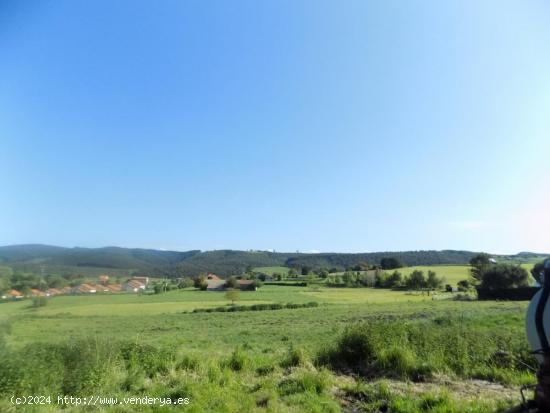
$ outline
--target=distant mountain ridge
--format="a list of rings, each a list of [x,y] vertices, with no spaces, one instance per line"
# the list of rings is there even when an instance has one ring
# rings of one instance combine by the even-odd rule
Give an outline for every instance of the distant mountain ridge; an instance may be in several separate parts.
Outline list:
[[[92,248],[75,247],[71,248],[37,244],[4,246],[0,247],[0,264],[31,272],[37,272],[44,268],[53,267],[76,271],[80,268],[98,268],[124,270],[159,276],[176,277],[184,275],[195,275],[202,272],[213,272],[223,275],[241,274],[248,267],[288,266],[317,268],[322,267],[343,269],[364,262],[378,265],[383,257],[396,257],[408,266],[420,265],[467,264],[476,253],[471,251],[444,250],[356,253],[280,253],[265,251],[218,250],[210,251],[191,250],[186,252],[135,248],[112,247]],[[516,255],[499,256],[503,259],[521,262],[532,261],[544,255],[526,252],[522,252]]]

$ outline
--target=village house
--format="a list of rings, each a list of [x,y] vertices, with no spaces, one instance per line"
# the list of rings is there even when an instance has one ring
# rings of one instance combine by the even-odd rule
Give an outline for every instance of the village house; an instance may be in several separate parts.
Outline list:
[[[33,297],[46,296],[48,295],[44,292],[40,290],[36,289],[31,289],[30,296]]]
[[[107,292],[111,292],[111,291],[107,285],[101,284],[99,284],[95,286],[97,292],[100,293]]]
[[[85,294],[96,293],[97,291],[96,287],[86,283],[83,283],[73,288],[72,292],[76,294]]]
[[[145,285],[146,287],[149,283],[149,277],[143,276],[134,276],[136,277],[132,277],[131,280],[134,280],[139,282]]]
[[[123,285],[122,289],[127,292],[134,292],[136,293],[145,290],[146,286],[145,284],[135,279],[130,279]]]
[[[23,294],[17,290],[11,289],[13,290],[8,291],[6,294],[2,295],[2,299],[21,299],[23,298]]]
[[[214,274],[209,273],[206,278],[207,286],[206,291],[221,291],[227,289],[227,281],[221,278]],[[258,288],[256,288],[253,280],[238,280],[238,286],[241,291],[254,291]]]
[[[240,290],[243,291],[256,291],[257,289],[257,287],[255,285],[254,280],[238,280],[238,285]]]
[[[107,286],[110,292],[121,292],[122,288],[122,285],[120,284],[112,284]]]
[[[67,287],[63,287],[60,291],[61,291],[61,294],[71,294],[73,292],[73,288],[69,286],[65,286]]]

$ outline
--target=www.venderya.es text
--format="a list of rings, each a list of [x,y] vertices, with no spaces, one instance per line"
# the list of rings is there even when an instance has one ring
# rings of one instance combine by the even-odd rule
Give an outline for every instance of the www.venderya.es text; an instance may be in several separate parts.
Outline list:
[[[114,397],[93,395],[84,397],[72,396],[67,396],[33,395],[31,396],[12,396],[10,400],[13,405],[51,405],[55,404],[69,406],[90,406],[113,405],[157,405],[161,406],[172,405],[189,405],[192,401],[187,397],[172,398],[144,396],[128,397]]]

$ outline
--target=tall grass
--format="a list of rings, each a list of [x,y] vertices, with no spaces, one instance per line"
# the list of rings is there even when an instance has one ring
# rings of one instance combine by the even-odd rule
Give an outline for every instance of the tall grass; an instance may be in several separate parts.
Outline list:
[[[532,369],[537,367],[536,361],[529,351],[527,343],[523,335],[515,335],[505,329],[481,327],[473,322],[457,318],[447,317],[428,320],[404,322],[400,320],[370,321],[347,328],[334,345],[319,352],[316,362],[341,372],[351,372],[367,377],[387,377],[425,380],[437,373],[447,374],[463,378],[478,378],[512,384],[525,384],[533,381]]]

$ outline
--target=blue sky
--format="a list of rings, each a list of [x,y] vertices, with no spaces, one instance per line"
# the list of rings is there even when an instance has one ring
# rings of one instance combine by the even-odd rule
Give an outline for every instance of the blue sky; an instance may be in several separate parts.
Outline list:
[[[274,249],[280,251],[369,251],[423,249],[465,249],[509,253],[527,250],[550,251],[549,181],[550,123],[550,5],[543,1],[202,1],[3,1],[0,7],[0,244],[33,243],[91,247],[111,245],[173,249]]]

